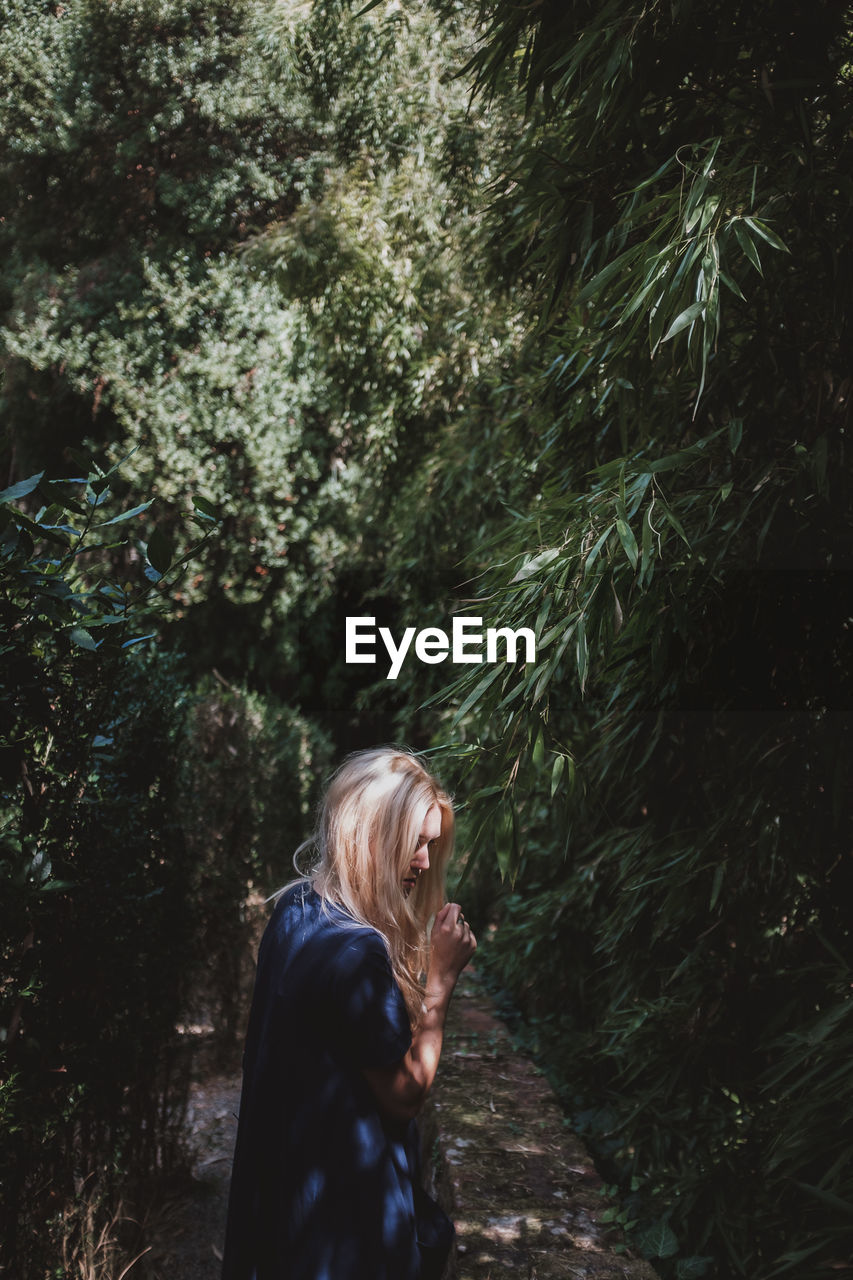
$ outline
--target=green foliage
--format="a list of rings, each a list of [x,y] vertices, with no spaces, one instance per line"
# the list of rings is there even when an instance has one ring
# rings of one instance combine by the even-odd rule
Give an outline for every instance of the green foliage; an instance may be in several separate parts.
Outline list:
[[[150,522],[152,501],[115,508],[120,471],[93,469],[87,480],[49,481],[40,473],[0,493],[3,645],[0,762],[2,827],[0,941],[3,977],[0,1028],[4,1263],[22,1276],[35,1276],[60,1255],[75,1270],[102,1239],[131,1242],[133,1230],[118,1220],[118,1198],[143,1177],[174,1167],[183,1159],[181,1124],[190,1060],[175,1030],[194,1014],[213,1023],[230,1052],[242,1023],[250,960],[245,900],[254,880],[271,889],[284,874],[282,832],[302,830],[329,752],[322,735],[290,709],[235,691],[191,695],[180,662],[139,645],[157,625],[181,567],[199,546],[179,551]],[[207,499],[197,497],[190,518],[206,534],[216,527]],[[117,579],[109,564],[119,559],[123,575]]]
[[[847,1058],[851,937],[843,903],[850,891],[849,820],[842,796],[850,768],[849,540],[853,525],[845,435],[849,381],[850,204],[842,198],[850,108],[847,33],[838,11],[785,6],[743,17],[726,4],[525,7],[490,5],[487,35],[471,65],[495,102],[520,78],[528,115],[494,186],[492,263],[516,276],[538,327],[496,400],[529,391],[531,436],[513,426],[518,471],[511,509],[482,527],[479,503],[465,525],[476,595],[456,607],[493,625],[536,628],[536,662],[490,669],[470,667],[443,691],[474,845],[470,868],[478,894],[490,876],[473,858],[490,857],[504,884],[492,890],[499,921],[490,961],[532,1018],[541,1051],[614,1179],[624,1186],[639,1244],[666,1276],[716,1268],[716,1275],[824,1274],[849,1254],[851,1186],[841,1151],[851,1138],[847,1110],[829,1120]],[[445,486],[464,469],[436,458],[433,470]],[[820,1054],[806,1047],[811,1021],[827,1029]],[[475,415],[457,429],[473,443],[480,427]]]
[[[0,180],[6,211],[2,241],[58,265],[106,257],[113,247],[123,252],[125,242],[187,244],[211,251],[295,207],[299,185],[312,181],[304,163],[314,141],[307,133],[302,101],[292,76],[270,74],[263,48],[262,6],[247,0],[221,5],[166,0],[76,0],[68,8],[13,3],[0,37],[0,62],[9,91],[0,114],[0,129],[6,142]]]
[[[8,397],[13,432],[20,433],[31,415],[31,374],[63,366],[63,379],[91,401],[93,413],[109,422],[108,433],[137,450],[131,464],[139,480],[173,505],[189,486],[201,483],[226,535],[200,575],[182,586],[181,604],[202,603],[216,589],[219,609],[247,604],[271,611],[267,626],[277,624],[299,593],[325,480],[320,459],[332,446],[326,425],[314,416],[313,397],[319,390],[308,369],[299,367],[307,336],[299,317],[281,307],[273,289],[250,278],[241,263],[222,257],[200,265],[180,254],[165,265],[142,259],[138,276],[125,273],[120,283],[124,296],[117,299],[113,283],[104,294],[93,326],[94,299],[89,294],[87,323],[75,317],[81,289],[79,272],[66,272],[33,314],[20,314],[6,340],[13,360]]]
[[[258,928],[268,913],[260,909],[271,894],[294,877],[290,860],[303,832],[309,831],[322,782],[331,771],[331,745],[326,735],[307,719],[272,698],[222,684],[221,677],[196,691],[186,726],[186,766],[182,773],[181,821],[192,871],[195,930],[195,958],[189,1013],[199,1025],[212,1024],[230,1070],[234,1068],[245,1031],[245,1018],[254,977]]]
[[[319,186],[327,158],[319,135],[305,126],[307,103],[290,58],[272,55],[267,6],[251,3],[215,7],[143,0],[105,6],[95,0],[49,14],[16,5],[0,39],[0,63],[18,87],[0,123],[9,142],[0,171],[8,212],[4,220],[6,321],[5,344],[7,440],[19,467],[61,467],[68,446],[118,444],[134,452],[127,481],[171,501],[198,484],[227,523],[216,554],[179,594],[185,608],[216,594],[220,613],[247,603],[253,622],[269,610],[268,634],[295,605],[297,575],[306,565],[331,441],[317,406],[317,389],[301,366],[306,339],[299,316],[225,251],[294,209],[302,194]],[[211,634],[208,614],[189,638],[194,650]],[[200,665],[223,659],[222,652],[200,654]]]
[[[184,911],[188,871],[175,797],[185,688],[172,667],[140,653],[145,601],[167,588],[172,555],[152,532],[145,543],[127,535],[141,521],[148,526],[150,501],[116,511],[117,470],[94,469],[85,480],[47,481],[41,473],[0,493],[0,608],[3,622],[0,757],[2,1012],[3,1243],[5,1264],[20,1275],[35,1275],[47,1262],[47,1242],[34,1227],[73,1199],[81,1179],[97,1167],[108,1188],[115,1167],[138,1176],[172,1161],[180,1143],[181,1103],[186,1082],[174,1055],[174,1022],[186,993],[180,974],[190,954],[193,918]],[[121,550],[125,556],[125,581],[109,573],[107,556]]]
[[[199,13],[177,0],[122,5],[99,27],[95,0],[54,17],[16,8],[0,49],[25,98],[70,122],[67,146],[82,174],[58,242],[37,181],[40,170],[12,146],[0,177],[15,194],[4,228],[13,252],[5,267],[5,411],[17,467],[58,465],[68,444],[117,442],[136,449],[127,475],[135,485],[173,502],[188,486],[202,485],[226,534],[179,595],[181,645],[201,671],[215,664],[231,679],[273,688],[288,700],[339,701],[324,691],[340,678],[340,600],[377,592],[397,495],[417,491],[417,469],[481,382],[488,380],[515,323],[486,299],[479,259],[472,248],[485,165],[486,118],[467,109],[467,88],[448,74],[465,33],[416,5],[359,21],[345,7],[296,8],[247,3]],[[21,128],[30,148],[56,150],[58,136],[35,116]],[[111,155],[91,169],[98,147]]]

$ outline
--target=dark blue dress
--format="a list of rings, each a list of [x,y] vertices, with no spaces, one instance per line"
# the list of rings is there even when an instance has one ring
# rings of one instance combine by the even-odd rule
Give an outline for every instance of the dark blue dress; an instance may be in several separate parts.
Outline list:
[[[402,1059],[412,1043],[408,1013],[380,935],[333,905],[325,906],[306,882],[289,888],[279,899],[262,940],[243,1063],[243,1087],[229,1203],[222,1280],[421,1280],[432,1267],[422,1265],[423,1241],[444,1255],[452,1237],[452,1225],[419,1188],[418,1133],[414,1121],[397,1125],[384,1120],[361,1068],[389,1066]]]

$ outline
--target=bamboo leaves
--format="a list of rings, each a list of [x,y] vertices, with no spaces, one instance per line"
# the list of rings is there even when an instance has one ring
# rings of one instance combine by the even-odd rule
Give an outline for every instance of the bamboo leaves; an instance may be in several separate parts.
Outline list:
[[[514,626],[537,617],[537,659],[484,687],[479,674],[451,692],[466,703],[459,731],[478,744],[477,781],[512,797],[518,847],[504,845],[495,950],[501,980],[515,992],[572,1095],[585,1079],[592,1138],[618,1169],[645,1252],[676,1280],[712,1274],[770,1276],[834,1269],[851,1255],[849,1133],[836,1120],[850,1059],[849,831],[843,779],[850,777],[850,638],[825,599],[777,586],[847,562],[850,542],[848,279],[851,222],[844,178],[850,88],[836,53],[850,36],[839,9],[817,36],[813,16],[788,5],[785,25],[768,8],[653,4],[630,11],[616,4],[516,5],[496,0],[476,67],[497,94],[502,70],[520,78],[528,112],[495,204],[494,223],[536,315],[522,386],[529,435],[512,438],[517,455],[535,458],[527,504],[515,496],[499,537],[474,552],[484,599]],[[556,972],[569,989],[551,999],[546,988]]]
[[[632,530],[626,519],[622,518],[617,518],[616,523],[616,529],[623,548],[630,564],[632,568],[636,569],[638,561],[638,548],[636,539]]]
[[[647,324],[650,354],[655,357],[664,346],[686,332],[689,361],[698,379],[696,405],[706,385],[709,363],[719,338],[722,320],[721,285],[740,301],[748,301],[738,280],[737,248],[758,271],[763,274],[756,237],[779,253],[788,251],[783,241],[762,218],[733,211],[731,189],[746,185],[748,171],[719,167],[720,137],[677,157],[688,192],[681,187],[661,187],[657,195],[638,199],[650,185],[644,181],[623,197],[621,237],[635,237],[634,242],[608,261],[576,291],[575,306],[595,304],[614,316],[613,323],[621,335],[616,350],[626,352],[644,316]],[[670,168],[663,165],[659,177]],[[606,241],[599,248],[607,253]]]

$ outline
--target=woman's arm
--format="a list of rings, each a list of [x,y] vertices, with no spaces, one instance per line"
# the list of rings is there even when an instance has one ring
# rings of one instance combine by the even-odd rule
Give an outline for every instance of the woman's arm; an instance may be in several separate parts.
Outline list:
[[[422,1016],[415,1030],[411,1046],[402,1061],[385,1068],[364,1068],[364,1074],[374,1093],[384,1114],[393,1120],[409,1120],[419,1111],[434,1080],[442,1048],[445,1022],[450,999],[461,971],[476,950],[476,939],[462,916],[459,904],[447,903],[436,916],[431,935],[431,954]]]

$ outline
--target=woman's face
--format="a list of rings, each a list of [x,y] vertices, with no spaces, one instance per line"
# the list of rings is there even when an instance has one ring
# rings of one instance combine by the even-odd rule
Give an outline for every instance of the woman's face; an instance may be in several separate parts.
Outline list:
[[[436,802],[427,810],[421,823],[416,847],[411,854],[406,872],[402,882],[404,894],[407,898],[415,886],[420,875],[429,868],[430,862],[429,855],[431,845],[441,836],[442,820],[441,810]]]

